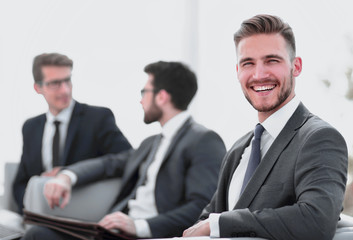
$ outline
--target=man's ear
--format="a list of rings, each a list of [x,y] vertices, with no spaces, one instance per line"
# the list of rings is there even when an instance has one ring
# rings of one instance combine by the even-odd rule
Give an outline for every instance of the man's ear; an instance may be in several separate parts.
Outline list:
[[[302,59],[300,57],[296,57],[293,61],[293,76],[295,77],[299,76],[302,70]]]
[[[42,94],[42,86],[38,85],[40,84],[34,83],[34,87],[35,91],[39,94]]]
[[[171,101],[171,97],[169,93],[166,90],[162,89],[157,93],[156,94],[155,99],[156,97],[156,103],[160,105],[164,105],[166,103]]]

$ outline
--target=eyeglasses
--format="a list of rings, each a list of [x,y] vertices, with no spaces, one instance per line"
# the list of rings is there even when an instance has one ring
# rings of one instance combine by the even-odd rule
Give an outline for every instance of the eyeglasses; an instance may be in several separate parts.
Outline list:
[[[54,90],[58,90],[64,82],[67,86],[71,86],[72,82],[71,84],[71,77],[71,76],[64,79],[59,80],[55,80],[48,82],[43,82],[39,85],[43,85],[49,88],[50,89]]]
[[[155,93],[159,92],[154,89],[142,89],[141,92],[141,97],[143,97],[144,96],[146,92],[151,92]]]

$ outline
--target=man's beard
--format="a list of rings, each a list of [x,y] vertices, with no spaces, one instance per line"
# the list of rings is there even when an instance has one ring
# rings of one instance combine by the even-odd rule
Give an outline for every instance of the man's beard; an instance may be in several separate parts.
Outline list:
[[[286,101],[286,100],[290,95],[292,91],[293,87],[293,77],[291,73],[289,77],[290,78],[289,85],[287,88],[282,88],[277,100],[273,105],[269,106],[255,106],[248,95],[246,93],[245,96],[246,98],[251,105],[259,112],[269,112],[279,107],[282,103]]]
[[[163,114],[161,109],[156,105],[154,99],[153,102],[147,113],[145,110],[144,118],[144,122],[147,124],[154,123],[152,122],[158,121],[160,120]]]

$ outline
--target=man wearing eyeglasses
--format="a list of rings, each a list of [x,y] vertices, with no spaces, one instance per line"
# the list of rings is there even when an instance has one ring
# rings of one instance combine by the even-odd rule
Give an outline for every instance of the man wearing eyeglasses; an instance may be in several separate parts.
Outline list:
[[[195,74],[184,65],[178,62],[156,62],[146,66],[145,71],[148,75],[148,80],[141,92],[142,96],[140,101],[144,111],[144,122],[148,124],[158,121],[162,127],[162,133],[146,138],[136,150],[119,154],[105,156],[75,164],[65,169],[72,172],[76,178],[71,178],[63,173],[46,184],[44,188],[44,193],[51,208],[58,206],[65,207],[70,198],[72,184],[76,187],[105,178],[121,177],[121,191],[112,206],[106,206],[111,212],[99,221],[100,225],[108,229],[114,229],[138,238],[156,238],[181,236],[183,230],[192,224],[198,217],[202,209],[211,198],[216,188],[218,174],[222,159],[225,153],[225,146],[218,134],[195,122],[187,111],[188,106],[197,91],[197,82]],[[71,237],[47,228],[34,226],[26,234],[24,239],[72,239]]]
[[[47,103],[49,108],[48,112],[27,120],[24,124],[22,131],[23,137],[23,150],[21,159],[17,174],[13,186],[13,191],[14,197],[18,206],[19,213],[22,213],[24,193],[28,182],[31,177],[36,175],[51,176],[55,176],[62,166],[66,166],[85,159],[96,157],[110,153],[117,153],[131,148],[130,144],[116,125],[114,116],[110,109],[101,107],[96,107],[79,103],[72,98],[72,89],[71,74],[73,66],[73,61],[64,55],[56,53],[45,53],[35,57],[33,63],[34,88],[37,93],[42,95]]]

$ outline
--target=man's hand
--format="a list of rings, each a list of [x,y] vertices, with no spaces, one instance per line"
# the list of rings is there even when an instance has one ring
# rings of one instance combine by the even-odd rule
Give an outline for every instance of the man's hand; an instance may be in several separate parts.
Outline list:
[[[208,219],[207,220],[201,221],[195,225],[187,229],[183,232],[183,237],[187,237],[202,236],[210,236],[210,227]]]
[[[44,195],[47,201],[49,206],[53,209],[54,207],[59,206],[63,209],[69,202],[71,194],[71,181],[69,177],[67,175],[63,174],[59,174],[58,176],[50,180],[45,184],[44,189]],[[60,202],[61,198],[63,199],[61,205]]]
[[[54,167],[52,170],[48,171],[42,173],[41,176],[55,177],[57,174],[61,169],[61,167]]]
[[[105,216],[98,224],[105,228],[110,229],[118,229],[125,233],[125,234],[133,236],[136,236],[136,230],[134,222],[134,220],[127,215],[121,212],[115,212]]]

